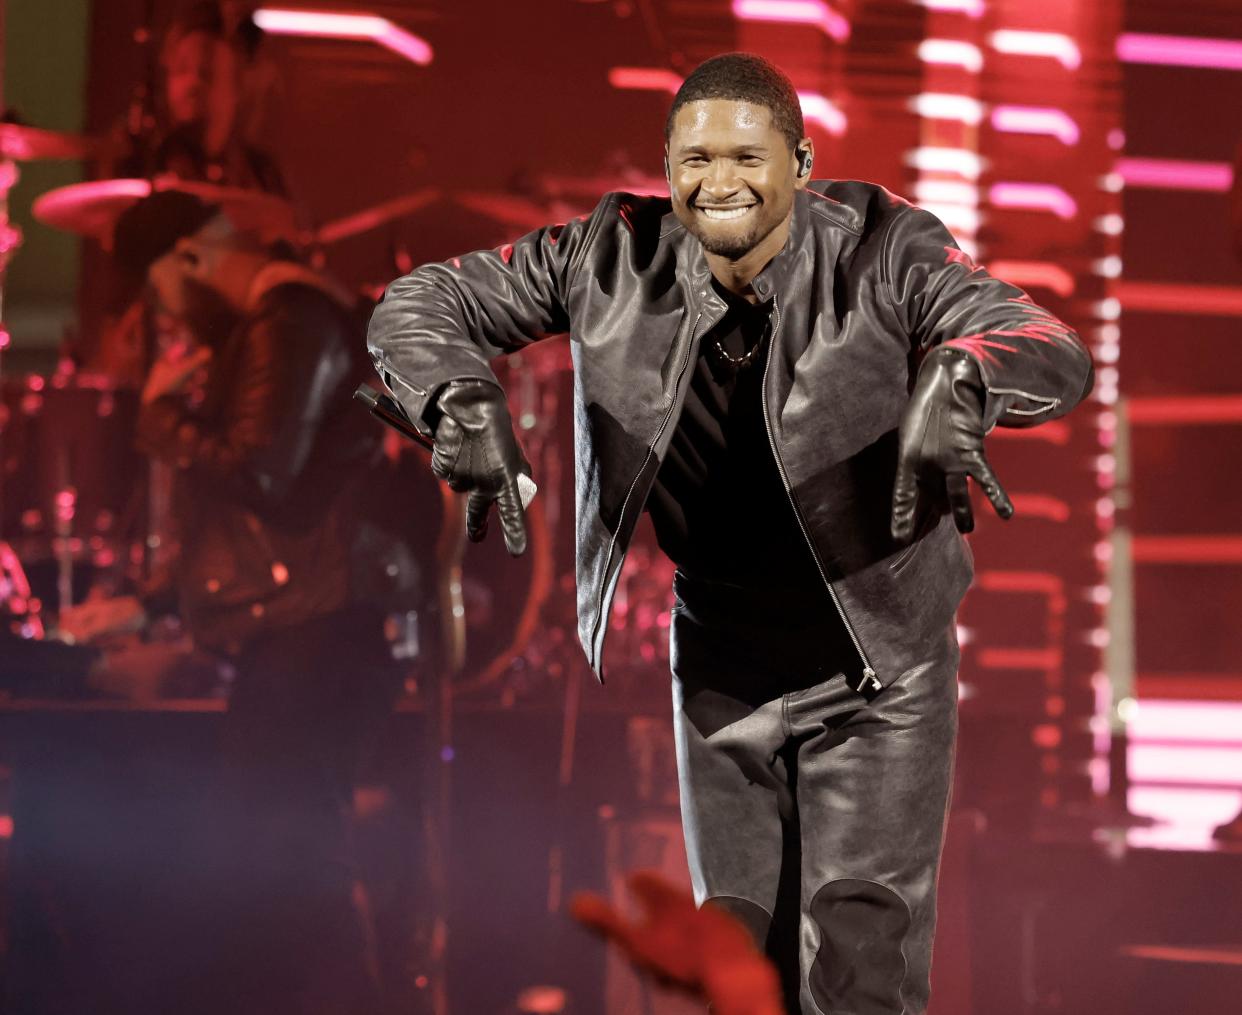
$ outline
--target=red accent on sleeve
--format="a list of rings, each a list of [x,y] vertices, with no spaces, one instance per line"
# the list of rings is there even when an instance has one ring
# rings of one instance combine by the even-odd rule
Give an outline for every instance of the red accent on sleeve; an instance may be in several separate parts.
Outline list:
[[[950,246],[945,246],[946,264],[951,263],[957,263],[962,264],[969,269],[974,270],[976,266],[970,257],[963,251],[957,248]]]
[[[506,264],[510,263],[514,248],[512,243],[507,243],[498,248],[498,252],[501,258]]]

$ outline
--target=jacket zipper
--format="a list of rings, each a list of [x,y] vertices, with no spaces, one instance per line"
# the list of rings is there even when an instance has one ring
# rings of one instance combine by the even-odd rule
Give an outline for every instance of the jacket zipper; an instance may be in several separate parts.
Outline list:
[[[821,578],[863,664],[863,687],[869,690],[878,689],[881,685],[864,649],[832,584],[828,579],[819,554],[810,536],[809,531],[787,475],[771,426],[768,407],[766,386],[774,346],[781,319],[778,298],[773,297],[773,310],[775,321],[769,341],[761,387],[761,404],[765,428],[773,455],[784,487],[803,535]]]
[[[700,309],[695,319],[687,345],[686,352],[675,381],[673,396],[668,409],[663,417],[640,467],[630,484],[622,504],[619,518],[618,533],[625,520],[627,507],[642,476],[678,404],[678,393],[694,347],[694,339],[703,313]],[[597,604],[597,617],[592,634],[592,645],[593,651],[605,617],[607,591],[610,583],[609,575],[617,542],[617,533],[614,533],[610,541],[603,574],[604,579]],[[602,644],[595,662],[596,669],[602,672]]]

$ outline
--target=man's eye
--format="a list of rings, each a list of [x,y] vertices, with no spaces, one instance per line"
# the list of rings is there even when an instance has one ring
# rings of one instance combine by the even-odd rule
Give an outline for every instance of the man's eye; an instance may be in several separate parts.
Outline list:
[[[706,159],[699,156],[693,156],[683,161],[683,165],[692,166],[700,166],[706,164]]]
[[[758,165],[762,161],[760,157],[755,155],[743,155],[738,160],[741,165],[750,166]]]

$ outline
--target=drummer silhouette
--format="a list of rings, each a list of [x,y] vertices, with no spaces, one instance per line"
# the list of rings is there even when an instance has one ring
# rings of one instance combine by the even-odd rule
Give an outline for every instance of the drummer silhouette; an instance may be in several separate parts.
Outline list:
[[[115,130],[99,169],[100,178],[144,178],[169,177],[284,196],[287,188],[275,157],[251,141],[249,126],[258,120],[254,107],[269,89],[254,82],[271,78],[257,54],[259,33],[248,19],[230,25],[214,1],[194,4],[169,26],[159,47],[154,87],[139,84],[134,105]],[[98,334],[98,341],[80,357],[86,370],[104,374],[120,385],[140,388],[149,367],[165,343],[149,314],[150,308],[136,298],[142,284],[109,261],[97,262],[100,270],[84,278],[83,333]],[[89,320],[96,305],[109,308],[103,321],[93,328]]]

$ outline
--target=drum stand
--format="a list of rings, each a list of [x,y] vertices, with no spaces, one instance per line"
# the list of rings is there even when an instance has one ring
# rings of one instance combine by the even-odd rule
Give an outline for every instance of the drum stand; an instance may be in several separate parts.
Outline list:
[[[0,381],[3,381],[3,359],[12,338],[5,324],[3,311],[7,285],[7,268],[9,261],[20,245],[22,237],[20,229],[10,222],[8,212],[8,194],[19,178],[16,162],[4,155],[0,160]],[[0,531],[0,576],[7,606],[11,612],[26,612],[29,593],[17,556],[4,538],[4,533]],[[4,517],[2,509],[5,490],[5,459],[3,454],[4,436],[9,420],[0,417],[0,520]],[[15,610],[23,596],[23,586],[27,601],[20,604],[23,609]]]

